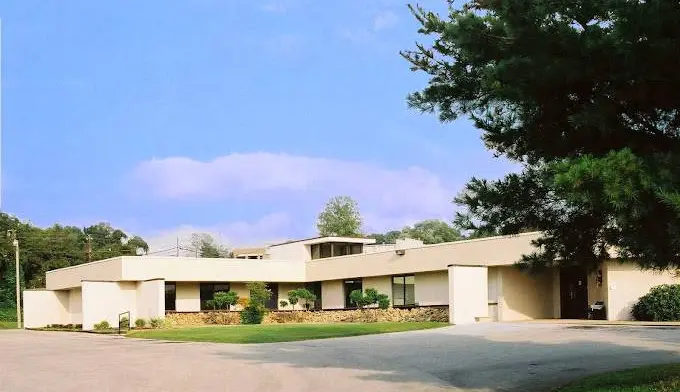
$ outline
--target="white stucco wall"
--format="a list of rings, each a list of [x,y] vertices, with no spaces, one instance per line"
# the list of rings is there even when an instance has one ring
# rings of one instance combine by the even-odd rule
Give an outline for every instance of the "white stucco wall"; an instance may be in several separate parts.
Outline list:
[[[607,316],[609,320],[631,320],[632,316],[631,311],[633,306],[641,296],[645,295],[655,286],[666,284],[671,284],[680,283],[680,279],[676,278],[674,271],[656,272],[658,271],[644,271],[639,269],[636,264],[630,263],[623,264],[617,261],[608,261],[605,269],[606,273],[606,280],[604,285],[607,290],[606,296],[607,302]]]
[[[449,290],[448,271],[435,271],[433,272],[419,273],[415,274],[415,299],[417,304],[421,306],[440,305],[448,305],[449,301]]]
[[[200,283],[196,282],[176,282],[176,312],[195,312],[200,311]]]
[[[331,281],[322,281],[322,305],[323,309],[343,309],[345,304],[344,298],[344,288],[342,280],[335,280]]]
[[[470,266],[451,266],[448,268],[449,284],[449,319],[451,324],[467,324],[476,322],[477,317],[488,317],[488,272],[486,267]]]
[[[137,297],[136,282],[114,282],[82,281],[82,300],[83,330],[93,330],[94,324],[107,320],[112,327],[118,327],[118,315],[123,312],[130,311],[130,320],[136,320]]]
[[[82,291],[81,287],[80,287],[69,290],[69,311],[72,324],[82,324]]]
[[[136,315],[135,319],[131,320],[132,324],[138,317],[148,321],[151,318],[165,318],[165,281],[161,279],[158,280],[142,281],[137,283],[136,294]]]
[[[67,324],[71,323],[71,319],[69,311],[69,291],[35,290],[25,290],[23,293],[23,299],[24,311],[23,315],[24,321],[24,328],[37,328],[44,327],[51,324]]]

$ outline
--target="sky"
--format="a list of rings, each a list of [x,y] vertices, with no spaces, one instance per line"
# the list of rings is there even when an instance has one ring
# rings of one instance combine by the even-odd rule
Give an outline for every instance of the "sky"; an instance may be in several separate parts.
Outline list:
[[[56,223],[83,226],[103,221],[145,238],[154,250],[174,245],[176,236],[183,242],[194,232],[208,232],[227,245],[242,246],[315,235],[315,219],[329,197],[346,194],[358,201],[366,233],[386,231],[429,218],[451,220],[457,207],[450,202],[471,176],[497,178],[514,169],[512,164],[487,152],[476,129],[466,118],[442,125],[433,114],[422,114],[406,107],[406,94],[422,89],[429,79],[424,73],[413,73],[399,53],[429,39],[417,34],[417,23],[403,1],[385,0],[231,0],[121,1],[117,2],[20,0],[0,2],[2,31],[2,210],[43,227]],[[419,1],[426,9],[445,10],[445,0]]]

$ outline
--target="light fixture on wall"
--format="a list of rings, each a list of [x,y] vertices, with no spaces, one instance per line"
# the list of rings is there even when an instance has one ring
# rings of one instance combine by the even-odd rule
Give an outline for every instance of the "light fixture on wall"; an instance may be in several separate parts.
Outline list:
[[[407,252],[403,249],[398,249],[394,252],[398,255],[401,256],[405,255],[405,252]]]

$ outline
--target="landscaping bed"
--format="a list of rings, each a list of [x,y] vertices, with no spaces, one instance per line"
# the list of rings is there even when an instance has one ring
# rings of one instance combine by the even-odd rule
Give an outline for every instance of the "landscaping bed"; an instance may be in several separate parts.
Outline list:
[[[314,324],[341,323],[405,322],[448,322],[448,306],[431,307],[373,309],[302,311],[270,311],[264,316],[263,324],[307,323]],[[233,325],[240,324],[240,311],[206,311],[186,313],[180,312],[166,314],[166,321],[171,325]]]
[[[251,325],[217,326],[191,327],[139,331],[133,330],[128,333],[127,337],[176,341],[216,342],[221,343],[268,343],[344,337],[407,331],[436,328],[446,326],[446,323],[436,322],[393,322],[391,323],[347,323],[325,324],[285,324]]]
[[[680,364],[670,364],[668,365],[657,365],[616,372],[602,374],[589,377],[564,387],[557,390],[560,392],[675,392],[680,391]]]

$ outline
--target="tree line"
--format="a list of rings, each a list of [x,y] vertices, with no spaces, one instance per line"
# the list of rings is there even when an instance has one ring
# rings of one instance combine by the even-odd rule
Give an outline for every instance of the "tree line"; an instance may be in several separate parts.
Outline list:
[[[149,248],[145,240],[138,236],[131,236],[107,223],[99,223],[83,228],[56,224],[47,228],[41,228],[5,213],[0,213],[0,307],[13,307],[15,302],[15,251],[11,240],[4,235],[10,230],[14,230],[20,247],[20,281],[22,288],[39,288],[45,286],[45,273],[50,270],[82,264],[90,261],[119,256],[144,254]]]

